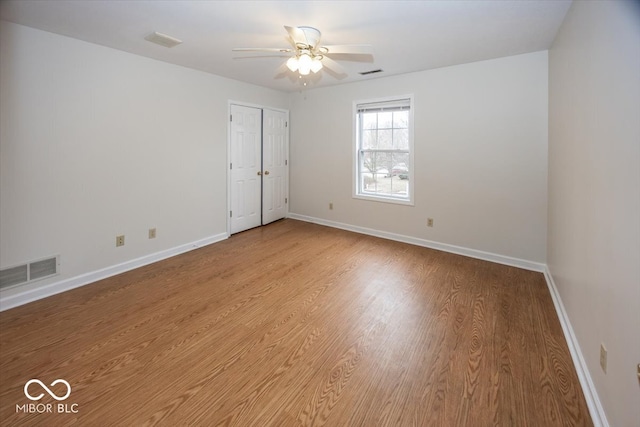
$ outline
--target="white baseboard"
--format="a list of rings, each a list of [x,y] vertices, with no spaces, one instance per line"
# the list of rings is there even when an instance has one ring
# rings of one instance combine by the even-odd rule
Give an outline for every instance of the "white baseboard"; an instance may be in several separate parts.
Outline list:
[[[115,265],[36,288],[14,293],[16,288],[10,289],[13,291],[11,295],[4,296],[0,292],[0,311],[6,310],[79,287],[137,268],[211,244],[227,239],[229,237],[227,233],[221,233],[203,239],[158,252],[141,257]]]
[[[592,380],[577,339],[575,335],[561,298],[550,271],[545,264],[544,275],[566,340],[585,398],[593,423],[595,427],[610,427],[603,408]]]
[[[357,226],[308,216],[293,213],[289,213],[289,218],[322,225],[396,241],[407,243],[438,250],[479,259],[539,272],[545,272],[545,264],[535,262],[506,256],[488,252],[452,245],[404,235]]]

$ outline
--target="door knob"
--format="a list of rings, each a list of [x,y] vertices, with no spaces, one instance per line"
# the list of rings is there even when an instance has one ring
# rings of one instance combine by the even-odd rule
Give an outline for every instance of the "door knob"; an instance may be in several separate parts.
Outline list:
[[[265,175],[269,175],[269,171],[265,171],[264,173]]]
[[[261,170],[260,172],[259,170],[257,173],[258,176],[261,176],[262,174]]]

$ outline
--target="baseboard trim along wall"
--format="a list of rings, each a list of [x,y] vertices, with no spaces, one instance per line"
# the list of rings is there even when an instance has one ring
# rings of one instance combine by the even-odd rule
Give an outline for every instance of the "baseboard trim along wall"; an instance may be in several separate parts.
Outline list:
[[[289,213],[289,218],[331,227],[387,239],[406,243],[479,259],[539,272],[544,272],[545,268],[545,264],[530,261],[478,250],[457,246],[399,234],[363,227],[293,213]]]
[[[60,281],[45,285],[41,287],[24,291],[8,296],[2,296],[0,293],[0,312],[63,292],[76,288],[90,284],[97,281],[165,259],[227,239],[229,237],[227,233],[221,233],[203,239],[144,256],[99,270],[84,274]]]
[[[566,340],[585,398],[594,426],[595,427],[610,427],[607,419],[581,350],[576,336],[575,335],[569,318],[564,307],[563,303],[548,266],[545,266],[544,275]]]

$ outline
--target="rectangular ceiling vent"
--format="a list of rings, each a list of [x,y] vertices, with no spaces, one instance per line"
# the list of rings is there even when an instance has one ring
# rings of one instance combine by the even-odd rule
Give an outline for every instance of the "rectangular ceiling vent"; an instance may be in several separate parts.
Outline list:
[[[368,75],[378,73],[380,73],[384,71],[381,69],[377,69],[369,71],[361,72],[358,74],[365,76],[363,75]]]
[[[4,268],[0,270],[0,289],[4,289],[42,279],[54,276],[59,274],[59,256],[53,256],[48,258],[38,260],[16,266]]]
[[[145,37],[145,40],[149,41],[156,44],[169,48],[175,47],[183,42],[176,38],[157,32],[155,32]]]

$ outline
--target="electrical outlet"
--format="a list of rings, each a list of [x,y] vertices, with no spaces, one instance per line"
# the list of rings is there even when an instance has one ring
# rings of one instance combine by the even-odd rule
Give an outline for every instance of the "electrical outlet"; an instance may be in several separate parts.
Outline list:
[[[333,202],[329,203],[329,209],[332,210],[333,210],[333,203],[331,203]]]
[[[604,373],[606,374],[607,370],[607,350],[605,346],[601,342],[600,351],[600,365]]]
[[[429,227],[433,227],[434,225],[434,220],[432,218],[428,218],[427,221],[427,226]]]
[[[123,235],[118,235],[120,236],[116,236],[116,247],[123,246],[124,246],[125,242],[125,236]]]
[[[149,239],[153,239],[156,238],[156,228],[150,228],[148,231],[148,237]]]

